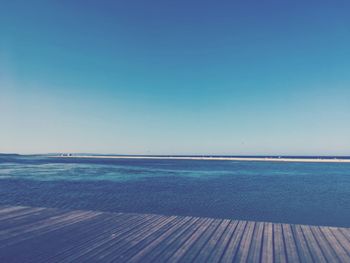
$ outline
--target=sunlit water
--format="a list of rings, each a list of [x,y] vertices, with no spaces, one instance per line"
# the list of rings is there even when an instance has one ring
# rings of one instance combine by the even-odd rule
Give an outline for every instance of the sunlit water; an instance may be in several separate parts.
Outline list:
[[[21,205],[123,212],[150,213],[172,215],[185,215],[278,222],[342,226],[350,226],[350,163],[287,163],[220,161],[177,160],[105,159],[58,159],[43,157],[8,157],[0,156],[0,205]]]

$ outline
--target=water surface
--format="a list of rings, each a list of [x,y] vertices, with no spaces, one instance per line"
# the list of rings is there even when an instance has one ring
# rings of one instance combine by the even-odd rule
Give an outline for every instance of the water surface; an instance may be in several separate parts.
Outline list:
[[[171,215],[185,215],[291,223],[342,226],[350,227],[350,163],[286,163],[221,161],[130,159],[63,159],[38,156],[0,156],[0,204],[37,206],[122,212],[151,213]]]

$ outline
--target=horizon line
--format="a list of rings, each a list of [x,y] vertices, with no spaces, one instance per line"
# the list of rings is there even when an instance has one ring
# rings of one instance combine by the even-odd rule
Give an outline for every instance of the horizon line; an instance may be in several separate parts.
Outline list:
[[[174,156],[187,157],[185,156],[192,157],[190,156],[199,157],[350,157],[350,154],[337,154],[333,155],[329,154],[210,154],[206,153],[204,154],[168,154],[150,154],[138,153],[134,154],[112,153],[100,153],[78,152],[46,152],[30,153],[8,152],[0,152],[0,155],[24,155],[22,156],[31,155],[58,155],[67,154],[76,155],[109,156],[146,156],[169,157]]]

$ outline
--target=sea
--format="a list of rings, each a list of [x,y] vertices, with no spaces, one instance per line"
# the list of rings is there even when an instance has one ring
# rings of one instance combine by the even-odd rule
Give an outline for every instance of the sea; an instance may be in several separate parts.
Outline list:
[[[198,160],[147,159],[62,158],[34,155],[29,156],[15,155],[0,155],[0,205],[14,205],[71,209],[93,210],[113,212],[143,213],[207,217],[285,223],[350,227],[350,163],[319,163],[273,162]]]

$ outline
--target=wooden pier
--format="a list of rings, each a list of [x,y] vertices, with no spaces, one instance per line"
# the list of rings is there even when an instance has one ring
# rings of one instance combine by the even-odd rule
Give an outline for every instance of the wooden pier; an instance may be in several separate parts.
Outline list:
[[[350,262],[350,229],[346,228],[283,224],[206,218],[144,214],[113,213],[90,211],[72,211],[59,209],[10,206],[0,206],[0,262],[103,262],[239,262]]]

